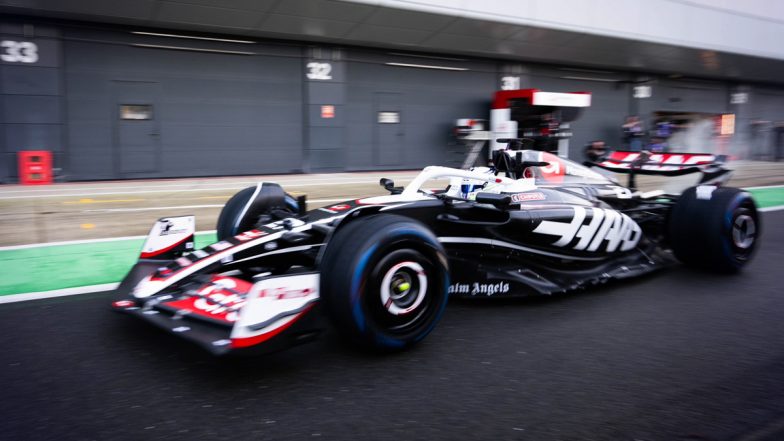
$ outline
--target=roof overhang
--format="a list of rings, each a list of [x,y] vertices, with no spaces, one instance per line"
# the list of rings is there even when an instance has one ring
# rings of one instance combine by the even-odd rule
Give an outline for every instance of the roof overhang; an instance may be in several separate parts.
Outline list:
[[[683,76],[752,82],[784,84],[784,60],[765,58],[561,30],[386,7],[375,3],[356,3],[326,0],[184,0],[175,2],[166,0],[71,0],[0,0],[0,13],[31,17],[41,17],[124,25],[144,29],[162,29],[182,32],[235,35],[245,38],[269,38],[354,46],[381,47],[402,50],[502,59],[512,62],[532,62],[652,73],[676,77]]]

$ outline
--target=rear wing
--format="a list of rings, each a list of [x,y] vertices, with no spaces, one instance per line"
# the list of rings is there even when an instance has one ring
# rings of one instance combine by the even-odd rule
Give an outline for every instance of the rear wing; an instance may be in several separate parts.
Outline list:
[[[629,187],[635,189],[634,175],[640,174],[645,175],[680,176],[699,172],[703,173],[700,183],[719,180],[723,181],[729,178],[730,171],[722,167],[726,162],[726,156],[703,153],[653,153],[646,151],[639,152],[623,151],[615,151],[602,161],[597,163],[589,163],[589,165],[599,167],[613,172],[629,174]]]
[[[630,173],[654,175],[677,176],[701,171],[712,166],[720,166],[726,161],[726,157],[709,154],[669,153],[660,153],[652,154],[648,152],[615,151],[602,162],[591,164],[618,173]]]

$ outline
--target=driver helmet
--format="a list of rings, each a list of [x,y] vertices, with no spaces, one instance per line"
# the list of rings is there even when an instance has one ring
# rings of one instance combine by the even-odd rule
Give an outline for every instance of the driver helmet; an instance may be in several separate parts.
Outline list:
[[[471,194],[474,194],[483,188],[486,182],[472,179],[463,179],[461,183],[460,190],[460,197],[468,199]]]
[[[466,178],[461,180],[460,191],[460,197],[470,199],[478,192],[484,188],[487,182],[483,180],[471,179]],[[495,175],[491,167],[471,167],[469,170],[492,175]]]

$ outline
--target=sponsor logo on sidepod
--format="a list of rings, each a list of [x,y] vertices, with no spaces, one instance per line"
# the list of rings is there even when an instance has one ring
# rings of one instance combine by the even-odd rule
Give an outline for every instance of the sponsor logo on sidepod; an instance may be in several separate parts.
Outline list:
[[[574,215],[570,222],[562,222],[546,220],[542,221],[532,232],[546,235],[561,236],[552,245],[560,247],[564,247],[571,243],[575,238],[579,239],[572,249],[577,250],[598,251],[601,246],[606,243],[606,252],[614,252],[620,245],[620,251],[627,251],[634,248],[641,238],[641,229],[630,217],[620,212],[592,207],[592,216],[588,224],[582,224],[586,217],[586,207],[575,206]]]

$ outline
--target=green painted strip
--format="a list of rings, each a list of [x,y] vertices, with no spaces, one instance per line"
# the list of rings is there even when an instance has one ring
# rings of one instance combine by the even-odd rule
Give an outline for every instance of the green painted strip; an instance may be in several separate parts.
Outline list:
[[[759,207],[762,208],[784,205],[784,188],[779,187],[777,188],[761,188],[748,190],[753,196]]]
[[[117,282],[121,280],[135,262],[144,239],[126,239],[114,241],[80,244],[73,244],[0,251],[0,295],[45,291],[83,286]],[[760,208],[784,205],[784,187],[776,188],[761,188],[750,190]],[[203,233],[196,236],[196,249],[201,248],[217,240],[215,233]]]
[[[0,279],[0,295],[45,291],[82,286],[117,282],[121,280],[135,262],[143,244],[143,238],[108,242],[63,245],[47,247],[0,251],[0,267],[3,275]],[[215,233],[196,234],[196,249],[201,248],[217,240]]]

